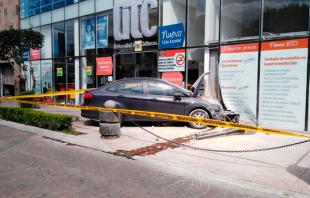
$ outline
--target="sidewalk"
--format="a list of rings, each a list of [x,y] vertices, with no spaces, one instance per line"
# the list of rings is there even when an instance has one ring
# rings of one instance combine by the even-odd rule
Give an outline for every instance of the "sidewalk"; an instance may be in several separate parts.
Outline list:
[[[259,190],[285,197],[310,197],[310,149],[309,142],[306,143],[273,150],[257,152],[231,153],[229,152],[214,152],[206,151],[206,149],[221,150],[245,150],[260,149],[281,146],[306,140],[306,139],[286,136],[274,135],[270,135],[262,133],[255,133],[251,135],[236,135],[222,136],[209,139],[195,140],[192,135],[200,131],[195,129],[190,128],[185,124],[180,123],[165,127],[146,125],[141,128],[129,124],[121,128],[122,137],[115,139],[100,139],[99,128],[98,123],[85,119],[80,116],[80,110],[63,108],[49,107],[42,107],[38,110],[52,113],[72,115],[79,118],[73,124],[74,130],[84,133],[84,135],[76,136],[68,135],[43,129],[1,121],[0,124],[6,124],[12,127],[19,127],[23,130],[31,131],[40,135],[46,137],[69,143],[118,155],[123,155],[128,156],[143,162],[156,164],[172,171],[185,172],[190,172],[193,176],[211,178],[218,181],[236,184],[236,186]],[[149,133],[150,132],[159,136],[180,143],[186,144],[189,147],[179,147]],[[1,106],[14,106],[2,101]]]

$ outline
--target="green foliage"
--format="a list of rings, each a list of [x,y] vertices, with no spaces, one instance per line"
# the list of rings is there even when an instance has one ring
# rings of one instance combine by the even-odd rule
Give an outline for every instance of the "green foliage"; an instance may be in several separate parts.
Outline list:
[[[75,135],[78,135],[79,132],[73,131],[72,128],[72,117],[68,115],[63,115],[47,113],[30,109],[25,108],[7,107],[0,107],[0,119],[1,119],[33,126],[46,129],[58,131]]]
[[[4,60],[9,61],[7,60],[13,59],[19,65],[24,62],[23,61],[22,57],[23,49],[32,49],[30,48],[37,49],[41,49],[43,45],[44,41],[44,35],[39,32],[35,31],[31,28],[27,29],[16,29],[12,26],[10,26],[9,29],[5,29],[1,31],[0,32],[0,60]]]
[[[37,105],[22,103],[20,101],[19,105],[20,107],[25,108],[36,108],[37,106]],[[33,90],[31,90],[29,91],[20,92],[18,95],[18,96],[25,95],[31,95],[35,94],[35,91]],[[34,101],[34,98],[22,98],[18,100],[25,101]]]

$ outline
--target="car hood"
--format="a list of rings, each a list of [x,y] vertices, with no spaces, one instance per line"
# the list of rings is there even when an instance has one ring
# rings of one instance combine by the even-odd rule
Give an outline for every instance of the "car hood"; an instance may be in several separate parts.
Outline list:
[[[196,98],[198,96],[199,92],[199,90],[204,80],[204,76],[209,74],[210,72],[211,74],[211,70],[201,75],[190,88],[190,91],[194,92],[193,93],[192,97]]]

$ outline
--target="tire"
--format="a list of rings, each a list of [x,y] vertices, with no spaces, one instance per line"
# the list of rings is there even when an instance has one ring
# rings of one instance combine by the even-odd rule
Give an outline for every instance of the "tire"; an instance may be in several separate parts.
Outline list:
[[[207,111],[206,111],[202,109],[196,109],[192,111],[189,114],[189,116],[196,117],[205,118],[209,119],[210,117]],[[197,123],[189,123],[192,128],[199,129],[203,129],[207,128],[207,125],[205,125]]]
[[[124,116],[121,114],[119,114],[119,119],[120,125],[122,128],[124,121]]]

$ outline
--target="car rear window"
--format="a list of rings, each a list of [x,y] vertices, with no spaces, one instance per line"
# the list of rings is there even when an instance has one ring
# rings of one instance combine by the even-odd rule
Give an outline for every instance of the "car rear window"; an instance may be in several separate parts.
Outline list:
[[[125,82],[127,83],[123,83],[119,86],[118,91],[118,92],[125,93],[136,93],[141,94],[143,93],[143,89],[142,82]]]
[[[107,88],[106,91],[113,92],[115,92],[117,89],[119,85],[120,84],[115,84],[117,85],[114,85],[110,87]]]

